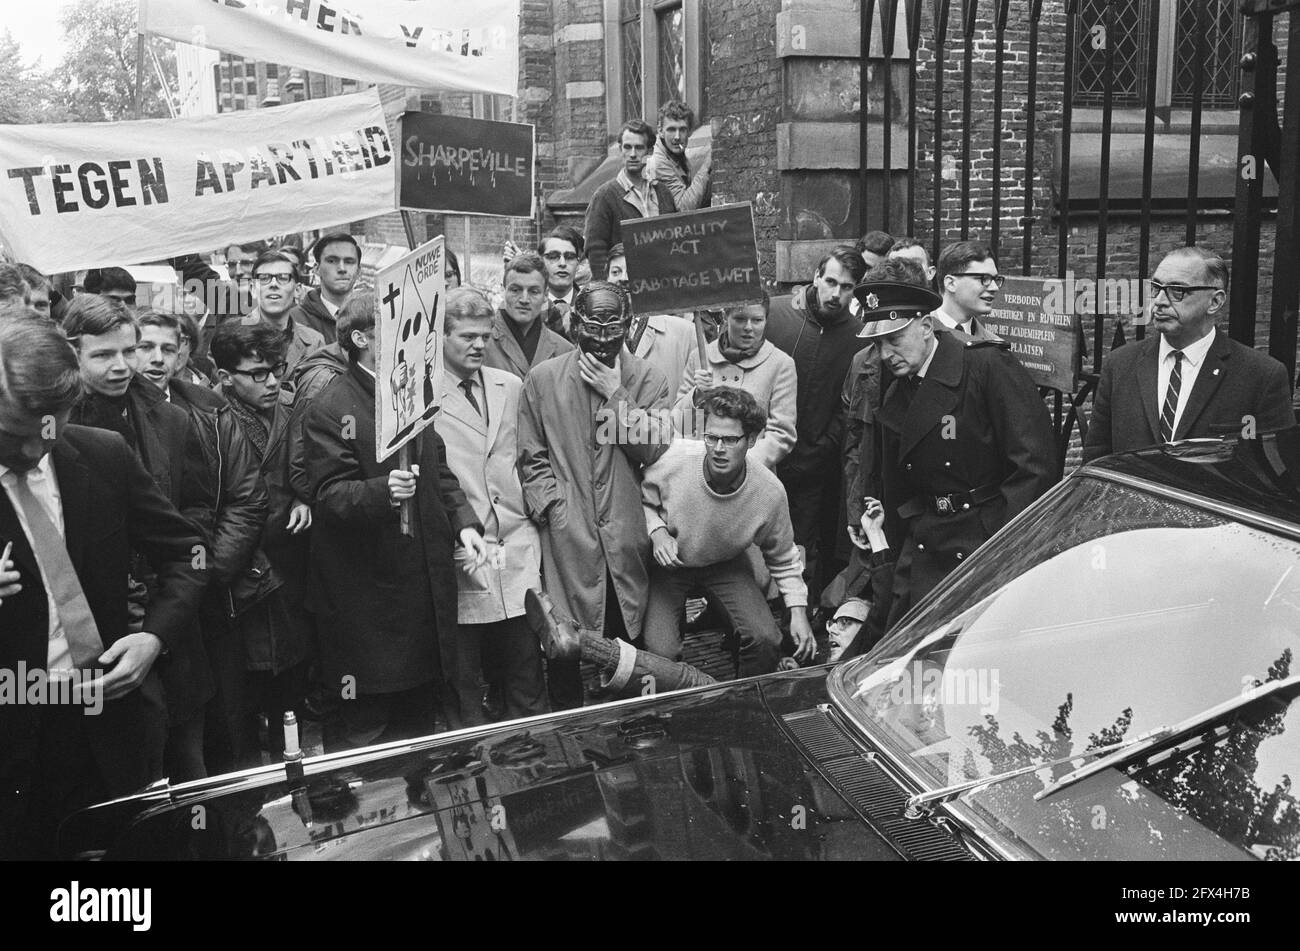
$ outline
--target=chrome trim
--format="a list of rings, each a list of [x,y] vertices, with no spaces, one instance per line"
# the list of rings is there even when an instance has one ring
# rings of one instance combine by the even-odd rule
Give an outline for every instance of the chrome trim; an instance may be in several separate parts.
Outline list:
[[[766,674],[606,702],[564,711],[548,713],[366,747],[309,757],[299,761],[304,775],[310,777],[383,759],[393,754],[412,754],[433,750],[464,739],[502,735],[527,729],[529,725],[555,725],[591,714],[653,704],[665,697],[676,699],[712,691],[727,690],[759,680],[779,679],[780,675]],[[284,762],[251,768],[173,785],[165,778],[138,792],[87,807],[92,810],[129,803],[154,805],[173,804],[190,797],[245,791],[273,783],[289,782]],[[790,672],[795,674],[818,669],[813,667]]]

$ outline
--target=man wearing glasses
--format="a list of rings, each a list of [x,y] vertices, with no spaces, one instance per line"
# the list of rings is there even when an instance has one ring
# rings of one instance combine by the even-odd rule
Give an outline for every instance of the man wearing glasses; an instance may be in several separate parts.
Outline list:
[[[740,641],[740,677],[760,675],[776,670],[781,635],[745,553],[751,545],[757,545],[791,615],[789,623],[797,660],[811,661],[816,647],[806,611],[808,591],[802,577],[803,565],[795,541],[784,489],[776,475],[764,465],[749,465],[747,454],[767,425],[767,414],[750,393],[737,387],[719,386],[703,391],[698,404],[704,416],[703,441],[679,439],[645,474],[641,495],[654,554],[645,624],[646,649],[672,661],[682,660],[682,636],[678,621],[689,589],[701,587],[723,608]]]
[[[943,302],[934,314],[936,320],[935,329],[953,331],[960,341],[974,340],[1002,343],[1001,339],[984,325],[987,320],[1005,278],[998,273],[997,263],[988,247],[973,241],[962,241],[946,247],[938,257],[937,272]]]
[[[247,327],[265,323],[280,333],[284,341],[287,373],[291,374],[302,359],[325,344],[325,339],[321,333],[293,319],[291,312],[295,305],[296,270],[293,260],[286,254],[276,251],[267,251],[260,255],[253,266],[252,275],[257,306],[240,322]]]
[[[1280,361],[1230,339],[1214,326],[1227,301],[1228,267],[1217,254],[1195,246],[1176,249],[1164,257],[1146,288],[1151,324],[1159,333],[1121,347],[1107,357],[1098,386],[1084,448],[1084,461],[1119,452],[1192,438],[1234,434],[1248,435],[1289,427],[1295,423],[1286,371]]]

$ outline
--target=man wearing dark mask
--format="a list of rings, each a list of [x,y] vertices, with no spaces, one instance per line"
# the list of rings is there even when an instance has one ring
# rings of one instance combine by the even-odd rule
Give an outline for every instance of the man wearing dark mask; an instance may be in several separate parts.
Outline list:
[[[615,284],[595,280],[576,295],[571,326],[578,349],[535,366],[525,378],[519,418],[519,465],[528,511],[541,528],[544,582],[560,616],[573,622],[579,632],[634,640],[640,635],[647,596],[651,547],[644,520],[629,517],[640,505],[640,471],[664,453],[672,436],[668,384],[659,371],[624,348],[632,311],[628,294]],[[581,683],[575,662],[551,666],[552,702],[559,709],[582,703]]]

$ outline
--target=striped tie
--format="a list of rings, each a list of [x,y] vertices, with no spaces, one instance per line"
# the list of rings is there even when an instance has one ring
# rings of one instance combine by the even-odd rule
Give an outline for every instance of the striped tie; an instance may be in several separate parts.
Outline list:
[[[1172,354],[1174,361],[1166,392],[1161,419],[1161,438],[1164,443],[1173,442],[1175,422],[1181,384],[1181,366],[1184,355],[1181,350],[1174,350]]]

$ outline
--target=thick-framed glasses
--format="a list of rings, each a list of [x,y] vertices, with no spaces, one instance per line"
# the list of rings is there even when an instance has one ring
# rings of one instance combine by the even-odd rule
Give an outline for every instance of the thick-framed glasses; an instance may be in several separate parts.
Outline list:
[[[1201,285],[1166,284],[1153,279],[1146,280],[1147,301],[1154,302],[1161,293],[1165,294],[1170,302],[1182,302],[1189,293],[1202,290],[1210,290],[1215,291],[1224,289],[1217,286]]]
[[[745,438],[743,435],[735,436],[725,436],[705,433],[702,438],[706,446],[710,448],[715,448],[719,446],[730,449],[736,446]]]
[[[989,274],[982,272],[961,272],[951,275],[957,277],[969,277],[978,279],[982,287],[987,288],[991,286],[1000,289],[1003,285],[1006,279],[1006,275],[996,274]]]
[[[294,274],[274,274],[258,273],[254,278],[259,286],[268,286],[273,283],[282,287],[287,286],[295,282],[296,278]]]
[[[575,262],[579,259],[579,255],[573,252],[547,251],[543,256],[547,261],[556,262],[563,260],[569,262]]]
[[[254,382],[260,384],[265,383],[269,376],[273,375],[278,379],[282,378],[286,372],[288,367],[287,362],[282,362],[268,368],[261,368],[253,370],[244,370],[234,369],[229,372],[249,377]]]

